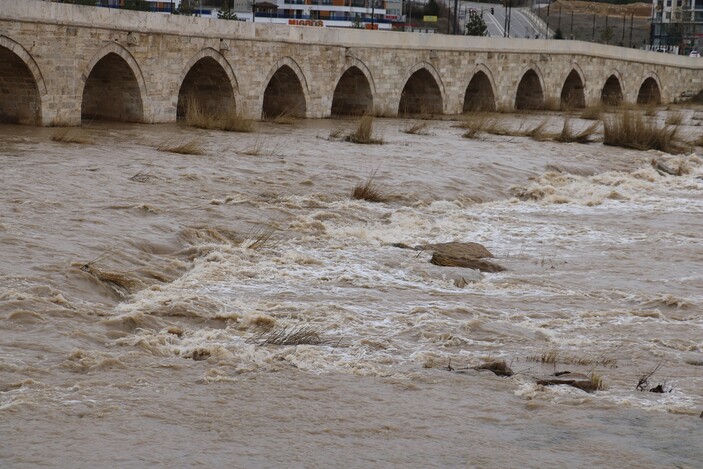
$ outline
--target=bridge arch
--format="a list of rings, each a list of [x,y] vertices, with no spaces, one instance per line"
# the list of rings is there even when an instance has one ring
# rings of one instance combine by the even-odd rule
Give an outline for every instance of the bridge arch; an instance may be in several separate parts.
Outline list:
[[[621,104],[624,99],[623,94],[622,81],[620,73],[617,70],[608,76],[601,90],[601,102],[606,105],[611,106],[616,106]]]
[[[564,81],[561,92],[560,99],[560,105],[562,109],[578,109],[585,108],[586,103],[585,94],[585,81],[583,72],[577,64],[573,62],[572,68]]]
[[[637,104],[642,105],[656,105],[660,104],[662,99],[661,94],[661,83],[658,76],[654,72],[649,72],[640,86],[637,97]]]
[[[475,69],[465,91],[463,103],[463,112],[484,111],[496,111],[495,89],[496,90],[494,78],[489,68],[483,64],[478,64]]]
[[[127,49],[117,43],[110,43],[97,52],[90,61],[81,77],[79,84],[79,96],[81,96],[81,119],[98,119],[131,122],[145,122],[144,98],[147,94],[145,80],[139,65]]]
[[[177,106],[177,118],[185,117],[189,105],[197,105],[204,112],[208,114],[224,114],[236,110],[236,95],[238,95],[238,84],[232,68],[224,56],[214,49],[208,47],[200,51],[193,57],[189,61],[182,71],[178,81],[179,88]]]
[[[299,65],[291,57],[284,57],[276,63],[267,76],[265,89],[262,95],[262,118],[271,118],[283,115],[289,115],[295,117],[306,117],[309,92],[307,81]]]
[[[375,84],[372,75],[364,63],[357,59],[353,58],[350,65],[345,65],[339,75],[333,94],[331,113],[333,115],[359,115],[373,112],[373,100],[376,93]]]
[[[516,91],[515,104],[515,109],[520,110],[537,110],[545,108],[544,83],[541,72],[537,66],[533,64],[528,68],[523,73]]]
[[[32,57],[20,44],[5,36],[0,35],[0,122],[17,123],[27,125],[40,125],[43,121],[43,100],[47,93],[46,85],[38,65]]]
[[[404,82],[404,86],[399,99],[398,112],[399,115],[408,114],[444,114],[445,92],[444,86],[435,68],[430,64],[426,62],[420,62],[411,68]]]

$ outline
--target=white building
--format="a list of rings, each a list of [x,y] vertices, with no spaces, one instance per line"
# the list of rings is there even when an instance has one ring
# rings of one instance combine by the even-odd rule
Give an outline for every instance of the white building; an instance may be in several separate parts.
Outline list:
[[[658,48],[669,48],[678,47],[680,53],[686,54],[692,49],[700,49],[703,44],[703,0],[653,0],[652,27],[652,33],[651,44]]]

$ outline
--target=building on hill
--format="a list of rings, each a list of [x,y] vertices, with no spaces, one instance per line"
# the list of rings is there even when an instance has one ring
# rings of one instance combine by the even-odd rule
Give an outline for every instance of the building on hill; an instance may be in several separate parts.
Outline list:
[[[703,0],[653,0],[652,12],[651,43],[655,49],[664,51],[677,47],[680,54],[687,54],[692,50],[700,50],[703,45]]]
[[[386,0],[95,0],[94,5],[113,8],[130,8],[165,13],[187,12],[198,16],[217,17],[219,12],[227,8],[236,15],[238,20],[308,26],[391,30],[393,24],[401,20],[401,2],[397,0],[389,0],[390,12],[386,9]]]

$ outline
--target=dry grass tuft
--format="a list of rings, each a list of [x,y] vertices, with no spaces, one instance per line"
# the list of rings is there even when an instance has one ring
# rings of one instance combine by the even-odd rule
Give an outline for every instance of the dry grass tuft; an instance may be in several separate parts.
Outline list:
[[[351,196],[352,199],[361,200],[365,200],[371,202],[386,202],[390,199],[380,191],[375,184],[374,180],[375,178],[375,172],[367,181],[362,184],[357,184],[352,191]]]
[[[527,356],[526,361],[538,362],[546,364],[556,364],[558,363],[570,365],[593,366],[600,366],[613,368],[617,366],[617,359],[603,356],[603,355],[597,357],[577,356],[562,354],[555,350],[551,350],[542,353],[541,355]]]
[[[684,116],[682,112],[678,111],[668,114],[665,121],[665,125],[670,125],[677,126],[682,124],[683,122]]]
[[[402,131],[405,133],[415,135],[428,135],[427,129],[429,124],[427,121],[416,121],[409,124]]]
[[[103,259],[109,252],[108,251],[92,261],[85,263],[76,263],[72,264],[93,277],[99,282],[113,291],[121,298],[124,298],[144,287],[144,285],[141,281],[122,272],[118,272],[106,271],[98,268],[95,264]]]
[[[589,377],[591,381],[593,390],[598,391],[606,390],[607,388],[604,381],[602,376],[594,372],[592,372]]]
[[[322,333],[306,325],[300,325],[298,326],[288,326],[260,332],[249,338],[246,342],[259,345],[276,345],[281,346],[304,345],[323,345],[330,342],[324,338]]]
[[[680,153],[686,151],[686,147],[678,140],[678,127],[665,125],[660,127],[653,121],[645,120],[641,114],[626,111],[618,113],[604,120],[604,144],[640,150],[658,150],[670,153]]]
[[[331,130],[328,138],[331,139],[338,139],[343,138],[344,131],[344,127],[337,127]]]
[[[262,154],[263,148],[263,143],[261,140],[257,139],[254,144],[238,152],[239,153],[250,156],[258,156]]]
[[[150,170],[140,170],[139,172],[129,178],[129,180],[136,182],[145,183],[154,180],[161,179],[159,177],[152,174]]]
[[[547,120],[545,119],[538,124],[533,128],[524,132],[524,135],[532,138],[539,141],[544,141],[549,140],[554,138],[555,136],[546,131]]]
[[[247,249],[256,250],[261,250],[265,248],[273,248],[277,246],[279,242],[273,238],[276,231],[272,226],[264,225],[250,231],[241,245]]]
[[[192,139],[190,140],[179,144],[175,144],[165,143],[159,146],[157,150],[161,151],[175,153],[179,154],[194,155],[203,155],[204,152],[198,139]]]
[[[591,142],[591,138],[596,132],[600,124],[597,122],[591,124],[591,125],[577,133],[572,130],[570,125],[569,118],[565,119],[561,133],[554,137],[555,141],[563,143],[579,143],[586,144]]]
[[[472,129],[469,129],[465,132],[462,135],[463,138],[472,139],[476,138],[478,135],[481,129],[475,128]]]
[[[279,154],[281,145],[280,139],[272,146],[270,150],[265,150],[263,140],[257,138],[255,142],[250,146],[236,152],[244,155],[253,156],[258,156],[262,155],[269,156],[275,156]]]
[[[274,116],[264,116],[263,120],[272,123],[280,125],[291,125],[295,123],[297,119],[291,112],[283,112],[279,114]]]
[[[88,144],[93,142],[85,136],[78,133],[72,128],[60,128],[55,130],[54,131],[50,138],[53,141],[63,143],[84,144]]]
[[[254,129],[254,121],[246,117],[241,113],[231,110],[227,112],[213,114],[206,112],[202,106],[192,97],[187,101],[185,113],[185,121],[186,125],[203,129],[217,130],[235,132],[252,132]]]
[[[467,130],[463,135],[464,138],[474,138],[480,133],[484,133],[496,135],[510,135],[511,132],[505,127],[502,124],[495,115],[487,113],[474,113],[466,117],[455,126]]]
[[[373,125],[374,117],[370,114],[364,114],[361,118],[355,131],[347,136],[345,140],[351,142],[359,144],[383,144],[383,140],[373,138]]]
[[[558,359],[558,355],[557,351],[554,350],[543,353],[540,358],[541,363],[550,364],[556,364]]]
[[[588,107],[583,110],[580,116],[581,119],[588,120],[600,120],[604,112],[604,108],[602,104],[594,106]]]

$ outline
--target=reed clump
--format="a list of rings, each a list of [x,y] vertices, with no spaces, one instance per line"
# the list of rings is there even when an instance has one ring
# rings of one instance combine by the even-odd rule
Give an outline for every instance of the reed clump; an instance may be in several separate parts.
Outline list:
[[[427,135],[428,133],[427,131],[429,124],[427,121],[416,121],[407,125],[402,131],[405,133],[413,135]]]
[[[604,113],[604,108],[603,104],[599,104],[585,108],[581,113],[580,118],[586,120],[601,120]]]
[[[466,117],[455,126],[466,130],[462,136],[465,138],[476,138],[480,133],[484,133],[496,135],[510,135],[510,130],[503,126],[503,125],[495,115],[488,113],[475,113]]]
[[[249,232],[246,238],[241,244],[244,248],[252,250],[261,250],[265,248],[273,248],[277,246],[279,242],[274,237],[276,230],[272,226],[264,225],[266,226],[261,226]]]
[[[80,268],[80,270],[94,277],[100,283],[114,291],[119,297],[124,298],[135,292],[144,288],[144,284],[139,280],[123,272],[106,271],[101,269],[94,265],[97,260],[81,264],[75,263],[73,265]]]
[[[390,199],[375,185],[375,173],[363,183],[357,184],[353,189],[351,193],[351,199],[364,200],[377,203],[386,202]]]
[[[330,131],[329,137],[327,138],[332,139],[338,139],[343,138],[344,132],[344,128],[340,126],[341,127],[336,127]]]
[[[682,124],[683,122],[684,116],[682,112],[678,111],[677,111],[667,115],[665,122],[666,125],[670,125],[677,126]]]
[[[547,120],[545,119],[539,123],[534,127],[524,132],[524,136],[532,138],[539,141],[544,141],[549,140],[554,138],[555,136],[546,130],[547,124]],[[519,131],[516,135],[520,135]]]
[[[254,121],[235,110],[231,110],[211,113],[206,111],[195,99],[191,98],[187,102],[185,113],[185,121],[186,125],[198,128],[212,130],[217,130],[233,132],[242,132],[246,133],[254,131]]]
[[[597,122],[593,123],[579,132],[575,132],[571,127],[569,119],[565,119],[561,133],[555,136],[554,140],[561,143],[577,143],[586,144],[591,142],[591,138],[597,131],[600,124]]]
[[[296,120],[296,116],[292,112],[288,111],[284,111],[276,115],[267,116],[269,115],[264,115],[263,119],[264,121],[280,125],[290,125],[294,124]]]
[[[595,391],[599,391],[606,390],[607,388],[603,378],[600,374],[593,372],[591,372],[589,377],[591,382],[592,388]]]
[[[280,139],[269,149],[265,151],[263,140],[257,138],[255,142],[250,146],[236,152],[244,155],[251,156],[258,156],[262,155],[269,156],[275,156],[279,154],[281,145]]]
[[[383,139],[378,139],[373,137],[373,129],[374,117],[370,114],[365,114],[360,119],[356,129],[353,133],[349,134],[345,139],[347,141],[359,144],[383,144]]]
[[[617,366],[617,359],[601,355],[596,357],[583,355],[576,356],[558,352],[557,350],[550,350],[538,355],[527,356],[525,361],[537,362],[545,364],[557,364],[557,363],[569,365],[592,366],[600,366],[613,368]]]
[[[191,139],[191,140],[175,144],[171,143],[164,143],[158,147],[159,151],[175,153],[179,154],[192,155],[203,155],[204,153],[200,141],[197,139]]]
[[[678,127],[665,125],[660,127],[652,120],[646,120],[641,114],[628,111],[615,114],[604,120],[604,144],[639,150],[658,150],[670,153],[677,153],[685,151],[685,146],[678,140]]]
[[[87,144],[92,143],[90,139],[83,135],[77,132],[71,128],[58,128],[52,132],[50,139],[53,141],[62,143],[83,144]]]

